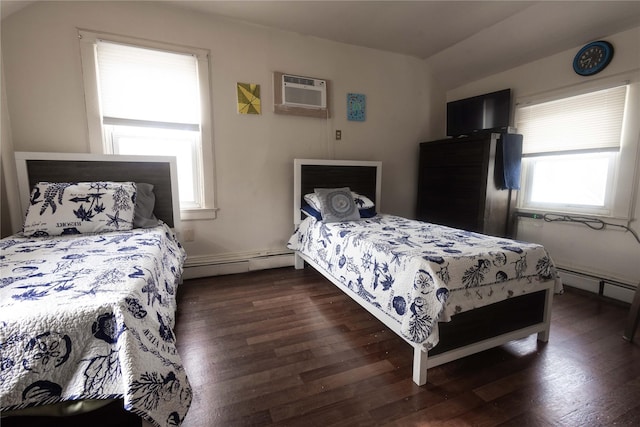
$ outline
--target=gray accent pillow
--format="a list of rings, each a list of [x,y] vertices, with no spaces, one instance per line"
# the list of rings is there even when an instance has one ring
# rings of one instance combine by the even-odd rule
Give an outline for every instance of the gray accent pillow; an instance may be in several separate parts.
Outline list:
[[[320,203],[320,211],[324,222],[340,222],[360,219],[359,211],[356,205],[349,187],[341,188],[318,188],[314,189],[315,194],[317,195]]]
[[[158,225],[159,223],[153,212],[155,204],[155,195],[153,191],[153,184],[145,183],[136,183],[137,191],[133,226],[136,228],[150,228]]]

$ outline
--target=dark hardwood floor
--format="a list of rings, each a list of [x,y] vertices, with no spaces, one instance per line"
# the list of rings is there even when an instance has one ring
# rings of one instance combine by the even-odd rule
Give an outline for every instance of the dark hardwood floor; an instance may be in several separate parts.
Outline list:
[[[428,370],[428,384],[420,388],[411,381],[412,348],[311,268],[300,270],[283,268],[235,275],[189,280],[179,289],[176,334],[180,351],[194,390],[194,400],[183,427],[236,426],[440,426],[583,426],[640,425],[640,345],[622,340],[628,307],[571,288],[554,299],[550,342],[542,344],[533,336]]]

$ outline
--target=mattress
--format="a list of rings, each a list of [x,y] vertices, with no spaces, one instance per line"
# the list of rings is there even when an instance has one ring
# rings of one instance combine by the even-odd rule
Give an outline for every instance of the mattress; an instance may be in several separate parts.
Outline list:
[[[7,411],[66,401],[122,398],[126,409],[139,415],[156,425],[180,425],[192,401],[192,391],[176,347],[176,340],[173,331],[176,307],[175,297],[186,254],[170,229],[164,224],[153,228],[98,234],[31,238],[16,235],[0,240],[2,277],[0,286],[0,410]]]
[[[407,341],[422,345],[428,350],[438,343],[437,322],[450,320],[451,316],[461,312],[539,290],[550,280],[556,280],[556,293],[562,289],[551,258],[542,245],[490,236],[380,213],[374,218],[342,222],[328,223],[309,217],[302,221],[288,243],[288,247],[302,254],[322,269],[323,274],[331,276],[360,299],[382,311],[400,325],[400,332]]]

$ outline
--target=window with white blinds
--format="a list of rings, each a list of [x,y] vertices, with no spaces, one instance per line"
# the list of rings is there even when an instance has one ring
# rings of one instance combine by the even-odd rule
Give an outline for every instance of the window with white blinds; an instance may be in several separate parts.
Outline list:
[[[627,90],[627,85],[608,89],[518,108],[516,126],[518,132],[524,134],[523,155],[528,156],[548,153],[573,152],[579,151],[586,152],[617,151],[620,147],[621,136]]]
[[[630,104],[627,99],[630,95],[631,84],[621,84],[602,89],[595,89],[591,92],[559,97],[555,99],[534,103],[518,103],[515,123],[518,133],[523,134],[523,180],[517,206],[524,209],[623,217],[628,214],[628,203],[623,200],[630,186],[621,178],[632,174],[633,166],[620,155],[625,149],[627,154],[637,151],[637,145],[627,135],[632,135],[627,108]]]
[[[213,188],[214,184],[208,53],[204,50],[108,34],[79,30],[90,140],[92,152],[128,155],[167,155],[176,157],[181,211],[181,219],[209,219],[215,217]]]

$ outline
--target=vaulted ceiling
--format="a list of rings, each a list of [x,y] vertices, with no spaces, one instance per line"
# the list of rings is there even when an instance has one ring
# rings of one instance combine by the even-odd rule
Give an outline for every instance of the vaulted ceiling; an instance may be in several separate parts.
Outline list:
[[[355,45],[415,56],[427,60],[436,73],[440,74],[444,85],[451,87],[508,69],[640,25],[640,1],[382,1],[194,1],[167,0],[159,2],[203,13],[221,15],[231,19]],[[36,2],[3,0],[0,4],[3,16]]]

